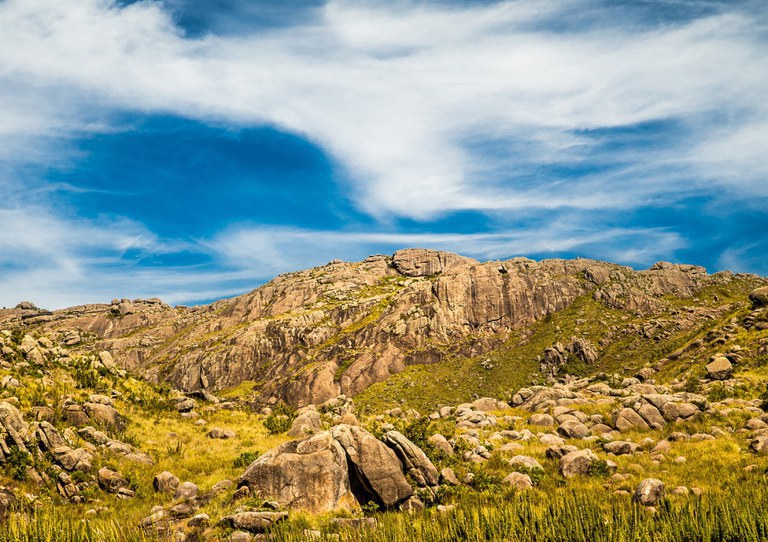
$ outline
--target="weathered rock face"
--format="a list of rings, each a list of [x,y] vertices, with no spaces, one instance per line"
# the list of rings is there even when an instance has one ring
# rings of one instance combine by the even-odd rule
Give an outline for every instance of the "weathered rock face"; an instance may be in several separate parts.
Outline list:
[[[420,486],[424,487],[437,485],[439,481],[439,474],[436,468],[423,451],[417,446],[403,435],[397,431],[389,431],[384,436],[383,440],[386,445],[393,449],[400,460],[407,474]]]
[[[401,435],[391,435],[390,439],[407,463],[403,465],[395,452],[368,432],[358,426],[338,425],[330,431],[322,431],[305,439],[289,442],[266,453],[248,467],[239,482],[239,487],[247,486],[253,495],[278,502],[282,506],[319,512],[351,507],[372,502],[384,508],[393,508],[407,501],[413,494],[413,489],[406,479],[405,470],[426,486],[436,486],[439,476],[433,465],[420,449]]]
[[[333,436],[345,451],[352,471],[351,476],[351,483],[358,499],[364,503],[372,501],[386,508],[391,508],[405,500],[412,495],[413,490],[404,475],[402,466],[395,453],[372,435],[360,427],[340,425],[333,428]]]
[[[262,455],[259,459],[249,466],[239,481],[239,487],[248,486],[253,495],[269,500],[275,500],[287,507],[304,509],[314,513],[320,513],[341,508],[349,508],[356,502],[350,490],[346,454],[341,445],[326,431],[300,441],[291,441]]]
[[[340,394],[353,395],[411,364],[440,361],[447,355],[478,355],[495,349],[512,333],[572,304],[578,298],[586,295],[610,307],[648,314],[669,307],[663,296],[693,297],[703,287],[732,279],[724,275],[707,275],[702,268],[662,263],[640,272],[621,266],[584,259],[535,261],[523,258],[483,263],[451,253],[409,248],[391,256],[374,256],[357,263],[334,262],[319,268],[282,275],[248,294],[200,307],[172,308],[155,299],[116,300],[112,303],[79,306],[48,314],[40,323],[46,333],[57,333],[76,352],[94,347],[81,338],[95,335],[99,355],[94,364],[134,369],[155,380],[168,381],[181,390],[223,389],[248,381],[260,382],[256,390],[265,398],[275,396],[297,406],[322,402]],[[597,346],[578,338],[566,345],[569,353],[589,364],[600,355]],[[3,310],[0,319],[21,319],[26,309]],[[87,421],[74,419],[69,423],[82,425]],[[40,350],[29,341],[30,352]]]

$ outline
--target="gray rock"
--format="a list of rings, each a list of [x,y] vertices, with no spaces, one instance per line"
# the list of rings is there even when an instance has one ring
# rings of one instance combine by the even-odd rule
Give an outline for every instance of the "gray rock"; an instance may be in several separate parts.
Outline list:
[[[403,473],[403,466],[395,452],[362,428],[351,426],[340,425],[333,428],[333,436],[343,449],[352,468],[350,477],[358,481],[362,491],[358,498],[363,501],[373,500],[385,508],[391,508],[407,499],[414,492]],[[421,472],[414,466],[415,472]]]
[[[83,404],[83,408],[89,417],[91,421],[106,428],[114,430],[120,428],[123,424],[122,419],[117,410],[108,404],[88,402]]]
[[[225,517],[219,522],[222,526],[254,533],[262,533],[277,523],[285,520],[289,517],[287,512],[267,512],[247,511],[233,514]]]
[[[121,474],[119,472],[113,471],[107,468],[100,468],[97,474],[97,479],[99,487],[103,490],[110,493],[118,493],[121,488],[129,489],[129,481]]]
[[[316,411],[312,410],[308,410],[295,418],[288,433],[288,437],[301,438],[313,434],[322,429],[322,424],[320,414]]]
[[[614,426],[620,431],[624,431],[650,429],[650,427],[646,421],[636,412],[630,408],[623,408],[614,415]]]
[[[607,452],[612,453],[615,455],[623,455],[639,453],[642,450],[638,444],[627,441],[612,441],[604,444],[603,449]]]
[[[156,475],[153,480],[153,487],[156,492],[163,493],[174,493],[179,486],[180,482],[179,478],[168,471],[164,471]]]
[[[449,485],[455,486],[459,485],[459,481],[454,472],[451,468],[447,467],[440,471],[440,482],[444,484]]]
[[[77,404],[71,404],[64,407],[63,414],[64,420],[69,424],[75,426],[84,426],[90,424],[90,418],[84,410],[82,406]]]
[[[560,470],[564,477],[571,478],[580,475],[587,474],[594,463],[600,460],[590,449],[583,449],[568,453],[560,459]]]
[[[229,429],[224,429],[216,427],[210,429],[206,436],[212,439],[222,439],[224,440],[234,438],[236,437],[236,433]]]
[[[350,489],[347,456],[344,449],[327,430],[301,440],[288,442],[265,453],[247,468],[238,483],[239,488],[249,488],[251,494],[262,499],[275,500],[286,508],[307,510],[312,513],[322,513],[344,508],[352,508],[356,501]],[[395,454],[380,443],[383,448],[393,455],[385,457],[390,460]],[[377,462],[381,457],[372,457],[372,461]],[[375,480],[377,486],[384,481]]]
[[[556,446],[551,446],[546,450],[545,454],[548,459],[552,459],[559,460],[566,455],[571,452],[577,451],[579,449],[575,446],[569,445],[554,445]]]
[[[184,500],[191,499],[197,496],[199,490],[198,486],[191,482],[187,481],[179,485],[176,489],[174,493],[174,500]]]
[[[92,454],[81,448],[73,449],[67,446],[61,446],[52,450],[54,461],[67,471],[76,471],[86,472],[91,469]]]
[[[38,443],[39,448],[43,451],[52,451],[56,448],[66,446],[65,442],[56,428],[46,421],[42,421],[34,433]]]
[[[665,485],[661,480],[648,478],[639,483],[633,496],[633,501],[634,501],[647,506],[656,506],[662,501],[665,495]]]
[[[196,406],[196,400],[189,398],[184,398],[176,403],[175,407],[178,412],[182,413],[186,413],[192,411]]]
[[[509,459],[509,464],[514,468],[522,468],[530,470],[537,470],[544,471],[544,468],[539,464],[537,460],[531,457],[523,455],[518,455]]]
[[[452,445],[448,441],[442,434],[434,434],[428,438],[428,442],[437,450],[441,452],[446,456],[450,456],[454,455],[454,450]]]
[[[749,295],[749,300],[751,301],[754,308],[764,307],[768,306],[768,287],[762,287],[752,291]]]
[[[725,356],[721,356],[714,359],[713,361],[706,365],[707,374],[710,379],[717,380],[725,380],[731,377],[733,372],[733,366],[729,360]]]
[[[751,451],[760,455],[768,455],[768,435],[764,434],[755,437],[751,442],[749,447]]]
[[[543,426],[547,427],[554,426],[555,422],[554,418],[548,414],[540,414],[534,414],[529,418],[528,423],[529,425],[538,426]]]
[[[589,428],[581,422],[573,420],[570,420],[563,423],[557,428],[557,432],[566,438],[577,439],[585,439],[590,433]]]
[[[531,479],[529,475],[518,472],[511,473],[503,479],[503,482],[510,484],[513,488],[524,490],[533,488],[533,484]]]

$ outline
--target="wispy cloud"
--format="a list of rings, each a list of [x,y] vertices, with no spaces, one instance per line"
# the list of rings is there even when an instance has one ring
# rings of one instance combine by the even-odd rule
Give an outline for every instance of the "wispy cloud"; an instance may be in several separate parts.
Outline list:
[[[89,299],[118,285],[106,272],[116,266],[138,294],[147,275],[168,285],[154,290],[230,292],[247,281],[333,257],[419,244],[461,251],[480,257],[577,252],[642,264],[657,255],[669,255],[689,243],[678,232],[646,225],[605,226],[588,213],[630,213],[642,206],[671,205],[700,192],[754,205],[768,197],[768,128],[768,19],[762,2],[710,2],[704,14],[655,24],[642,19],[634,10],[595,0],[524,0],[487,4],[406,2],[379,3],[332,0],[292,25],[234,33],[188,37],[161,2],[139,1],[123,7],[108,0],[5,0],[0,3],[0,183],[7,197],[0,204],[0,246],[4,262],[26,269],[24,276],[3,271],[1,299],[8,299],[30,282],[55,306],[104,284]],[[115,129],[113,113],[124,110],[175,114],[229,127],[268,125],[303,136],[325,150],[335,161],[340,180],[359,209],[378,221],[374,232],[311,232],[292,228],[236,227],[196,242],[161,239],[128,216],[84,220],[46,194],[45,167],[64,167],[79,160],[72,138]],[[406,234],[392,225],[404,218],[427,221],[458,211],[483,212],[498,222],[497,231],[480,234]],[[160,254],[188,251],[212,258],[209,267],[130,267],[133,253]],[[548,216],[534,227],[511,227],[507,216]],[[636,128],[635,141],[622,145],[617,131]],[[45,285],[52,275],[64,286]]]
[[[497,137],[528,146],[530,153],[568,158],[575,142],[582,147],[594,145],[594,139],[574,135],[577,130],[628,125],[672,117],[690,126],[692,135],[681,144],[679,162],[693,171],[700,164],[696,159],[710,147],[708,113],[719,112],[718,126],[739,125],[745,116],[763,121],[768,117],[765,21],[736,10],[664,27],[640,27],[627,20],[611,20],[610,9],[599,10],[597,2],[521,1],[474,7],[432,7],[401,2],[389,5],[329,1],[319,18],[300,26],[250,36],[185,38],[159,3],[140,2],[121,9],[104,1],[86,0],[75,4],[44,0],[6,0],[0,7],[0,67],[15,80],[65,96],[61,103],[65,109],[83,99],[109,106],[176,112],[184,115],[243,123],[270,123],[305,135],[329,151],[346,171],[360,205],[370,213],[427,217],[454,209],[516,207],[522,196],[525,206],[569,205],[543,196],[549,186],[530,193],[517,187],[536,175],[535,167],[498,179],[493,187],[476,182],[490,159],[463,146],[468,136]],[[548,32],[546,24],[578,8],[590,7],[613,26]],[[766,171],[759,139],[740,134],[733,143],[741,147],[739,169]],[[604,207],[623,202],[621,194],[571,202],[586,207]],[[712,166],[724,169],[736,165],[724,146],[722,152],[708,154]],[[762,188],[748,182],[739,188],[749,192]],[[2,109],[18,116],[18,103]],[[688,149],[699,140],[699,153]],[[540,32],[527,30],[539,23]]]

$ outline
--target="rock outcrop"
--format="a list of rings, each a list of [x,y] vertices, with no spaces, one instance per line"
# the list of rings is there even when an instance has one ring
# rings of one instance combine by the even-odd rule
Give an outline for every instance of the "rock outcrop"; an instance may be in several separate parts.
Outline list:
[[[382,508],[391,509],[408,502],[415,492],[408,479],[420,487],[437,487],[440,476],[437,470],[421,449],[400,433],[392,430],[386,434],[383,442],[361,427],[342,424],[303,439],[289,442],[266,453],[248,467],[238,483],[239,487],[248,487],[251,494],[264,499],[274,500],[286,508],[307,510],[316,513],[374,503]]]

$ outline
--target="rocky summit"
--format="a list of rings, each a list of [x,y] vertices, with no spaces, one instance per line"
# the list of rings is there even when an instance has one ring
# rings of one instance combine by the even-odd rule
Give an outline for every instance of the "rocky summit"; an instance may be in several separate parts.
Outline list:
[[[754,275],[710,274],[700,267],[659,263],[644,271],[584,259],[535,261],[521,258],[482,263],[459,255],[422,249],[409,249],[355,263],[333,262],[319,268],[283,275],[247,294],[200,307],[172,307],[157,299],[126,299],[48,312],[27,300],[0,312],[0,540],[30,540],[19,533],[37,533],[41,539],[127,541],[382,540],[763,540],[768,528],[766,516],[768,457],[768,279]]]

